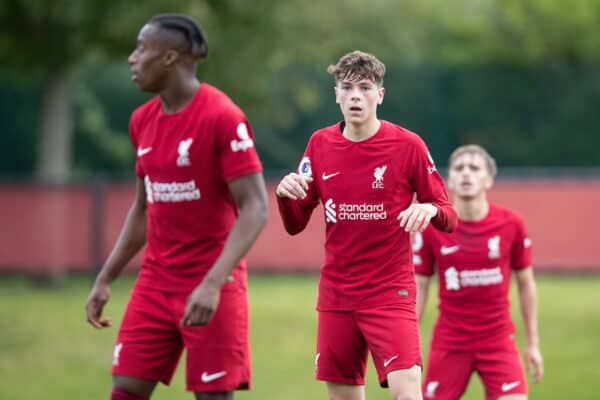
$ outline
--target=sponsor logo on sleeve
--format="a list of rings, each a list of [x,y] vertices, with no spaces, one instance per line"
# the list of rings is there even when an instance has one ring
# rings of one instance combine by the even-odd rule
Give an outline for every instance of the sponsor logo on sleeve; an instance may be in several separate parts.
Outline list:
[[[428,173],[431,174],[432,174],[437,171],[434,160],[433,159],[429,151],[428,153],[428,159],[431,165],[427,167]]]
[[[233,140],[230,142],[231,148],[233,152],[244,151],[248,150],[250,148],[254,147],[254,141],[250,138],[249,133],[247,127],[245,123],[241,122],[237,128],[237,133],[239,140]]]
[[[310,158],[305,156],[306,157],[303,157],[298,167],[298,174],[304,177],[312,177],[312,171]]]
[[[525,248],[530,248],[532,245],[532,240],[529,238],[525,238],[523,244]]]
[[[412,246],[412,250],[415,252],[419,251],[423,248],[424,242],[422,234],[420,232],[416,232],[413,236]]]

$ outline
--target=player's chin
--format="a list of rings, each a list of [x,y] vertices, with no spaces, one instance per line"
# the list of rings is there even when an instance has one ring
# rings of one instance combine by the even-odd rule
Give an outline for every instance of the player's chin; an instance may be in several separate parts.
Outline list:
[[[345,115],[345,119],[347,122],[359,125],[363,123],[366,119],[362,113],[350,112],[349,112]]]
[[[132,74],[131,80],[138,88],[139,89],[143,91],[144,89],[143,81],[141,80],[139,76],[134,74],[133,76]]]
[[[142,77],[143,76],[136,75],[132,76],[132,80],[139,90],[146,92],[153,92],[155,91],[153,85]]]
[[[464,201],[467,201],[472,200],[477,197],[477,193],[475,191],[469,190],[459,190],[454,192],[455,196]]]

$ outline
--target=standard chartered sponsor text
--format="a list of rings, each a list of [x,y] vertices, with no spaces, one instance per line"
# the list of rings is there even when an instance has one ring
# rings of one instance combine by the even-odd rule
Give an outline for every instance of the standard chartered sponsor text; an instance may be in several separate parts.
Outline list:
[[[474,270],[465,270],[460,272],[461,284],[463,286],[481,286],[497,284],[501,283],[503,280],[503,276],[500,267],[495,267],[497,268]]]
[[[194,180],[192,180],[185,182],[151,182],[148,178],[146,181],[146,189],[150,192],[148,197],[151,202],[178,202],[198,200],[201,198],[201,193]]]
[[[387,212],[384,207],[384,203],[375,204],[363,203],[359,204],[341,203],[338,209],[337,216],[338,220],[359,220],[363,221],[368,220],[383,220],[387,219]]]

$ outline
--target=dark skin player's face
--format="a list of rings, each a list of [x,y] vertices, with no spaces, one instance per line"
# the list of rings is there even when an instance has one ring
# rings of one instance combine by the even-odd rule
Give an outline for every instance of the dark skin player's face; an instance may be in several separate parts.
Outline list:
[[[153,92],[160,92],[164,87],[168,70],[166,63],[166,58],[167,50],[164,41],[161,37],[161,28],[155,25],[147,24],[140,30],[135,48],[128,58],[132,74],[132,79],[142,91]]]

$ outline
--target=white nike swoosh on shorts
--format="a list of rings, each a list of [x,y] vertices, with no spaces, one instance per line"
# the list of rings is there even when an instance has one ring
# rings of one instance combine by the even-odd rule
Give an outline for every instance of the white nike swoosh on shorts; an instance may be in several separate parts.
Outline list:
[[[228,373],[225,371],[220,371],[215,373],[209,374],[206,373],[208,372],[203,372],[202,376],[201,374],[201,379],[203,383],[208,383],[218,379],[226,375]]]
[[[520,385],[520,381],[513,381],[515,382],[507,383],[503,383],[501,389],[504,392],[506,392]]]

